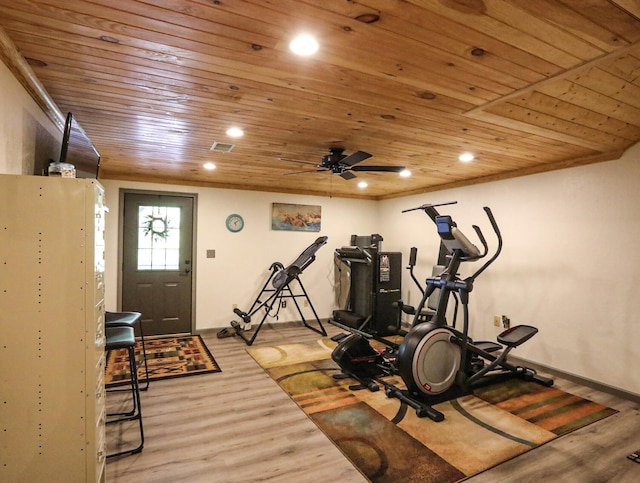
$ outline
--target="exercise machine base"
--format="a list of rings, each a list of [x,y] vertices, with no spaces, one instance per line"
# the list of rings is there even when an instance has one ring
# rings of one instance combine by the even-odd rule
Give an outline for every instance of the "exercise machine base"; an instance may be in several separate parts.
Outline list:
[[[548,387],[553,386],[553,380],[538,374],[532,369],[521,366],[514,366],[502,360],[500,370],[490,374],[484,374],[472,384],[468,382],[473,376],[458,370],[457,383],[439,394],[427,395],[414,390],[402,389],[384,380],[384,377],[397,374],[395,363],[396,350],[388,348],[382,352],[375,350],[371,345],[368,338],[357,334],[352,334],[341,338],[339,343],[332,353],[332,359],[340,366],[342,373],[334,375],[334,379],[352,378],[358,383],[348,386],[350,390],[368,390],[374,392],[379,391],[382,385],[387,397],[399,399],[403,403],[414,409],[419,418],[427,417],[435,422],[444,421],[444,415],[432,406],[470,394],[476,389],[516,377]],[[485,362],[474,358],[470,367],[475,367],[475,373],[481,373],[485,366]],[[481,343],[484,347],[488,347],[488,343]]]

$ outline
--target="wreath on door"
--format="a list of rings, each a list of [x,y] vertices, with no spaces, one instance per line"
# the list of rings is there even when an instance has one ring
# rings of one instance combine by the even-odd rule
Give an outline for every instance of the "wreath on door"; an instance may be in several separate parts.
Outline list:
[[[145,236],[151,235],[154,240],[162,239],[166,239],[168,236],[170,227],[168,217],[164,217],[149,215],[147,215],[144,223],[144,227],[143,232]]]

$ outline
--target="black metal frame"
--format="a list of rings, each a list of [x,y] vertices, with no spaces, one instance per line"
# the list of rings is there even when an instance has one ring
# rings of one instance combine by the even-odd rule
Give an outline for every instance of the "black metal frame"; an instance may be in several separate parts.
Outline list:
[[[137,375],[137,364],[135,358],[135,343],[134,328],[126,326],[114,327],[106,328],[106,339],[105,350],[127,349],[129,364],[129,369],[131,373],[130,391],[131,391],[133,407],[131,411],[112,413],[107,414],[106,424],[111,424],[129,421],[138,420],[139,428],[140,441],[139,445],[131,449],[124,450],[109,454],[105,457],[112,458],[132,454],[140,453],[144,445],[144,434],[141,407],[141,402],[139,381]]]
[[[247,337],[241,324],[235,320],[230,322],[236,334],[242,338],[247,345],[252,345],[268,316],[272,315],[275,305],[276,313],[272,316],[277,318],[283,299],[292,299],[304,326],[324,336],[328,335],[316,311],[300,278],[304,270],[315,261],[315,252],[327,242],[327,236],[319,238],[302,252],[300,256],[292,264],[285,268],[280,262],[273,262],[269,269],[271,273],[257,296],[248,312],[244,312],[235,307],[234,313],[240,317],[244,323],[250,323],[253,316],[262,309],[264,310],[263,316],[251,337]],[[297,300],[299,297],[303,297],[312,311],[319,328],[309,325]],[[294,293],[291,284],[295,281],[302,293]],[[267,294],[265,301],[260,299]],[[274,288],[268,288],[270,282]]]

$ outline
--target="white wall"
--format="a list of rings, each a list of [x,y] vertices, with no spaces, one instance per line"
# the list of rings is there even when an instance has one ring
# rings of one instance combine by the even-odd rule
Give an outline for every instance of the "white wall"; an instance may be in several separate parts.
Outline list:
[[[0,174],[32,174],[34,170],[34,160],[41,157],[57,159],[62,136],[62,132],[43,112],[5,65],[0,61]]]
[[[315,262],[306,269],[301,279],[314,307],[321,318],[329,317],[334,307],[333,253],[335,248],[348,244],[351,233],[366,234],[375,232],[378,221],[377,202],[284,194],[215,189],[104,180],[108,208],[106,252],[107,260],[105,302],[108,310],[116,310],[118,298],[118,235],[119,188],[197,193],[197,250],[195,259],[196,287],[196,305],[195,324],[197,330],[229,326],[229,322],[235,317],[232,311],[233,304],[244,310],[248,310],[270,274],[269,267],[276,260],[287,266],[319,236],[328,236],[328,243],[318,251]],[[320,205],[322,209],[322,228],[320,232],[275,231],[271,229],[271,207],[273,202]],[[242,214],[246,226],[240,233],[230,233],[225,227],[226,217],[232,213]],[[301,319],[292,304],[288,303],[287,308],[280,311],[277,322],[296,320]],[[216,249],[216,258],[206,259],[206,249]],[[305,318],[314,316],[308,308],[304,312]],[[268,322],[276,322],[272,317]]]
[[[620,160],[382,202],[380,211],[386,250],[402,250],[408,258],[409,246],[419,247],[418,273],[424,278],[437,258],[438,240],[434,225],[423,212],[400,214],[401,210],[423,204],[458,200],[457,206],[439,208],[442,214],[451,214],[464,233],[479,245],[471,227],[474,223],[480,225],[490,245],[495,241],[482,206],[491,207],[503,233],[504,249],[497,261],[479,277],[471,296],[472,336],[476,339],[493,339],[499,331],[493,324],[493,315],[508,315],[513,324],[529,324],[540,328],[540,333],[513,353],[518,356],[615,387],[640,394],[640,373],[636,370],[639,352],[637,342],[640,338],[640,267],[638,252],[640,241],[640,196],[637,189],[640,176],[640,143],[627,151]],[[479,266],[479,261],[460,270],[463,277]],[[405,276],[403,294],[413,286]]]

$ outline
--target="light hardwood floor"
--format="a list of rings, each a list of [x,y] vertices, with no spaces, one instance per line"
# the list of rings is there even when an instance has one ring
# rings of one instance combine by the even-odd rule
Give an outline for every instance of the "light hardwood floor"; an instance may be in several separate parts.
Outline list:
[[[255,482],[363,482],[367,481],[247,353],[245,343],[238,338],[218,339],[213,332],[202,335],[223,372],[152,382],[148,391],[141,393],[146,442],[142,453],[107,461],[107,482],[201,482],[224,483]],[[618,409],[619,413],[540,447],[467,480],[472,483],[523,482],[549,482],[562,481],[566,483],[640,482],[640,465],[626,459],[626,455],[640,448],[640,408],[638,404],[556,377],[556,387]],[[317,340],[317,334],[301,326],[269,326],[265,325],[253,345],[269,345]],[[110,452],[135,438],[135,427],[126,424],[108,425],[107,439]],[[107,400],[110,411],[124,403],[121,395],[109,394]],[[338,331],[332,327],[326,327],[331,335]]]

